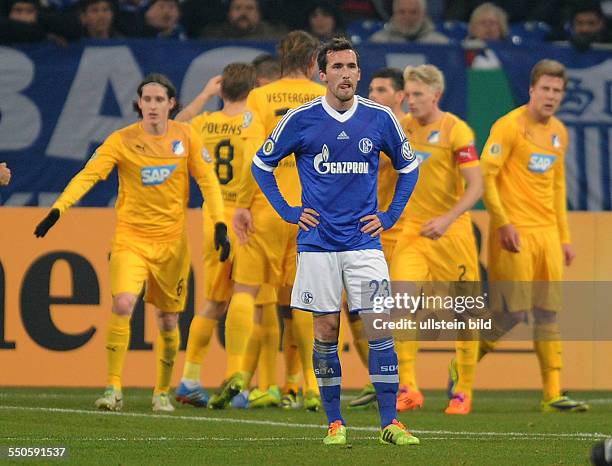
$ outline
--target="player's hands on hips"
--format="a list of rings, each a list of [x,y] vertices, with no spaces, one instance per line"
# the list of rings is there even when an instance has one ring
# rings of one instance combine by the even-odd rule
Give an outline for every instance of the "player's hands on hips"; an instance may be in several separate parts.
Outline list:
[[[366,224],[360,229],[362,233],[369,234],[373,237],[379,236],[384,229],[381,221],[377,214],[371,214],[365,216],[360,219],[360,223],[361,222]]]
[[[221,222],[215,224],[214,242],[215,246],[215,250],[221,250],[220,255],[220,261],[223,262],[227,260],[230,254],[230,243],[227,232],[227,227],[225,223]]]
[[[309,231],[309,227],[315,228],[319,223],[318,216],[319,218],[319,213],[314,210],[315,209],[309,208],[304,208],[301,213],[298,223],[298,226],[304,231]]]
[[[44,237],[51,227],[57,222],[60,217],[60,211],[56,208],[52,208],[49,212],[45,218],[36,226],[34,233],[36,237]]]
[[[6,163],[2,162],[4,163],[0,163],[0,186],[5,186],[9,184],[11,177],[11,170],[7,167]]]
[[[575,258],[576,254],[571,244],[562,244],[562,248],[564,259],[564,263],[566,266],[570,266]]]
[[[249,209],[241,208],[236,208],[234,215],[232,219],[232,224],[235,232],[240,244],[246,244],[248,241],[248,235],[254,232],[253,219],[251,211]]]
[[[443,236],[446,231],[451,224],[453,219],[445,215],[428,220],[422,227],[420,233],[420,235],[428,238],[434,240],[436,240]]]
[[[501,245],[503,249],[516,253],[520,252],[520,238],[518,232],[512,224],[507,224],[502,226],[498,229]]]

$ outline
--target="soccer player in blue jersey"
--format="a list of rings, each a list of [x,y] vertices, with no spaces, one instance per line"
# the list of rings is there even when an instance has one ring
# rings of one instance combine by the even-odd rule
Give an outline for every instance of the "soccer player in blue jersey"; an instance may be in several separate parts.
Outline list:
[[[292,294],[292,308],[314,312],[314,369],[329,424],[325,444],[346,444],[345,422],[340,411],[341,368],[337,351],[342,289],[346,290],[350,310],[370,315],[369,323],[378,318],[379,323],[390,320],[388,311],[378,313],[372,295],[386,296],[390,294],[388,268],[383,255],[380,239],[381,232],[392,227],[399,217],[417,181],[418,165],[408,140],[390,109],[355,95],[360,73],[358,55],[348,40],[336,37],[322,46],[317,57],[321,81],[327,85],[326,95],[288,112],[254,157],[252,172],[263,192],[280,216],[287,222],[299,225],[297,272]],[[389,331],[382,337],[369,331],[369,373],[376,391],[381,420],[380,443],[406,445],[419,443],[396,418],[396,395],[398,388],[397,358],[392,337]],[[282,196],[273,173],[279,162],[291,153],[295,154],[302,190],[302,206],[290,206]],[[388,154],[399,176],[392,202],[385,213],[377,210],[377,179],[380,150]],[[374,288],[366,296],[365,287]]]

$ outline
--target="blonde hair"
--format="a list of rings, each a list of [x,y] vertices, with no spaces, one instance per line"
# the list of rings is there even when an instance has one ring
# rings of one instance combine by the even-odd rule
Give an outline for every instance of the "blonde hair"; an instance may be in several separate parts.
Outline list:
[[[530,86],[533,87],[542,76],[546,75],[563,79],[565,90],[568,80],[568,78],[565,66],[561,63],[555,60],[549,59],[542,59],[532,68],[530,79]]]
[[[415,81],[420,82],[428,86],[434,90],[443,93],[445,89],[445,81],[443,73],[436,66],[428,64],[424,64],[415,67],[411,66],[407,66],[404,70],[403,76],[405,81]]]
[[[507,13],[503,9],[492,3],[487,2],[482,4],[473,10],[472,14],[471,14],[468,26],[469,35],[473,36],[473,29],[474,25],[481,15],[485,14],[490,12],[494,14],[500,26],[500,30],[502,38],[507,38],[509,29]]]

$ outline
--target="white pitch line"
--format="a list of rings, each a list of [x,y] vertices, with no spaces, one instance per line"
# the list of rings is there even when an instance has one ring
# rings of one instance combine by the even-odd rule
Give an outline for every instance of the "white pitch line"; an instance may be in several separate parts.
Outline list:
[[[33,411],[69,414],[76,414],[110,416],[132,417],[171,420],[183,420],[199,422],[216,422],[240,424],[262,425],[279,427],[298,428],[326,429],[327,425],[317,424],[291,423],[274,421],[212,417],[203,417],[136,413],[114,412],[107,412],[62,408],[29,407],[19,406],[0,406],[0,410],[10,410]],[[439,430],[418,430],[411,429],[412,433],[431,435],[471,436],[521,438],[528,439],[532,438],[567,439],[598,439],[608,437],[612,435],[596,432],[549,433],[501,432],[483,432]],[[360,426],[350,426],[351,431],[374,432],[379,432],[379,428]]]

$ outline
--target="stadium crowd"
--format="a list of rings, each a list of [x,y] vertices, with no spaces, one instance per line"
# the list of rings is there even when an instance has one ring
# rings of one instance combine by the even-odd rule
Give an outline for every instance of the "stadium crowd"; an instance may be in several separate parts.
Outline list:
[[[123,38],[272,40],[277,40],[289,30],[300,29],[308,31],[323,41],[335,35],[347,33],[354,42],[399,43],[410,42],[443,43],[468,39],[481,41],[538,40],[568,42],[580,50],[587,49],[593,43],[611,43],[610,19],[612,12],[612,0],[550,0],[538,2],[501,0],[486,2],[478,0],[447,1],[443,0],[213,0],[204,2],[200,0],[1,0],[0,5],[0,43],[7,44],[50,40],[63,45],[84,38],[100,39]]]

